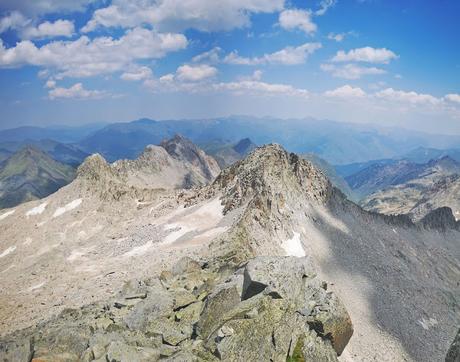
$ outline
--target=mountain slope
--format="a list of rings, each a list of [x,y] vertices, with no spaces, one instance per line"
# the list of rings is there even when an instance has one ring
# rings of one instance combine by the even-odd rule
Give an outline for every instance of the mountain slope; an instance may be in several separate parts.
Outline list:
[[[221,168],[224,168],[247,156],[247,155],[257,147],[249,138],[245,138],[235,143],[229,143],[216,141],[208,143],[202,146],[204,150],[215,158]]]
[[[336,171],[334,167],[326,161],[316,155],[312,153],[307,154],[300,155],[307,160],[311,162],[318,168],[323,171],[325,175],[326,175],[333,185],[343,192],[350,200],[354,201],[356,198],[353,191],[345,180],[345,179],[340,176]]]
[[[0,147],[11,152],[16,152],[22,148],[29,146],[33,146],[50,155],[56,161],[76,167],[89,155],[74,145],[59,142],[49,139],[41,139],[39,140],[27,139],[19,142],[6,142],[0,143]]]
[[[421,177],[402,184],[390,187],[372,194],[362,200],[361,205],[368,210],[385,214],[408,214],[417,221],[431,211],[441,207],[450,207],[456,219],[460,219],[460,174],[452,174],[454,175],[440,176],[435,178]]]
[[[75,174],[75,170],[69,166],[60,163],[54,160],[45,153],[33,147],[25,147],[12,155],[0,164],[0,208],[4,208],[11,207],[24,202],[47,196],[73,180]]]
[[[447,149],[443,150],[432,148],[423,147],[419,147],[403,155],[402,158],[416,163],[426,163],[434,159],[439,159],[448,156],[460,163],[460,149]]]
[[[100,356],[113,355],[117,337],[123,348],[145,349],[144,328],[159,339],[147,351],[169,349],[175,359],[194,360],[202,350],[217,351],[208,345],[216,342],[218,351],[247,351],[251,345],[260,347],[265,356],[279,346],[285,360],[292,331],[298,331],[296,321],[279,318],[271,319],[267,310],[285,310],[289,296],[264,276],[264,266],[256,277],[247,269],[261,256],[306,258],[321,280],[328,281],[322,288],[338,306],[342,303],[349,313],[355,331],[340,358],[345,361],[389,360],[394,361],[442,360],[458,328],[459,278],[459,230],[447,227],[443,232],[412,223],[407,217],[389,217],[367,212],[346,199],[313,164],[277,145],[268,145],[256,149],[246,158],[223,170],[211,185],[191,190],[157,189],[118,181],[111,166],[89,167],[70,184],[44,200],[19,206],[0,215],[0,227],[6,241],[2,245],[0,263],[2,283],[5,293],[0,295],[0,320],[4,334],[32,324],[25,332],[39,337],[33,348],[46,356],[47,350],[69,345],[65,338],[48,340],[42,336],[68,336],[91,323],[79,336],[84,353],[91,340],[104,340]],[[318,323],[314,318],[303,324],[304,334],[319,330],[309,347],[331,343],[336,348],[342,336],[344,345],[350,336],[348,323],[344,337],[334,326],[334,318]],[[202,296],[205,305],[219,305],[208,326],[219,334],[208,338],[200,304],[190,301],[188,291]],[[286,269],[281,284],[287,286],[299,277],[306,283],[317,277],[309,272],[291,273],[295,261],[275,267],[277,261],[271,261],[272,270]],[[313,303],[288,316],[308,317],[334,310],[329,303]],[[158,315],[170,301],[168,293],[176,293],[178,288],[183,289],[174,314]],[[197,325],[190,324],[180,335],[170,332],[198,313]],[[167,273],[167,270],[183,256],[193,257],[201,263],[187,262]],[[46,320],[68,307],[78,308],[33,328],[41,317]],[[227,284],[218,284],[209,274],[217,271]],[[133,330],[127,334],[120,321],[128,321]],[[291,326],[291,332],[276,333],[277,327]],[[238,292],[243,280],[242,290],[252,284],[251,294]],[[172,290],[167,293],[157,286],[167,286]],[[79,309],[97,300],[102,303]],[[313,289],[308,297],[309,302],[318,289]],[[309,359],[337,361],[333,353],[329,359]],[[199,312],[187,309],[188,305],[199,308]],[[124,288],[124,281],[135,279]],[[215,352],[213,359],[224,356]],[[293,287],[291,294],[300,289]]]
[[[431,183],[442,177],[454,174],[460,174],[460,163],[447,156],[440,159],[432,160],[425,164],[418,164],[403,160],[388,164],[384,163],[376,163],[360,171],[345,178],[347,182],[355,193],[362,198],[377,191],[386,189],[391,186],[400,185],[416,179],[424,179],[426,182]]]

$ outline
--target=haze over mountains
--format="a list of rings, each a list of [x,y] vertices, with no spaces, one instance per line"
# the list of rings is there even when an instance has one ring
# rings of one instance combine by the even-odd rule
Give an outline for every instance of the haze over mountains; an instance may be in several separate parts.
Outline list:
[[[205,120],[186,120],[156,121],[145,119],[124,123],[115,123],[100,128],[88,135],[88,128],[78,128],[72,135],[72,142],[78,143],[79,148],[88,153],[99,153],[110,161],[125,158],[135,159],[148,144],[158,144],[164,139],[170,138],[179,133],[198,144],[204,144],[219,140],[225,143],[236,143],[242,139],[247,138],[258,145],[274,142],[280,143],[292,151],[302,153],[312,152],[334,165],[388,158],[399,158],[419,147],[428,147],[440,149],[457,148],[460,143],[460,136],[449,136],[428,134],[392,128],[379,128],[375,126],[312,119],[286,120],[238,116]],[[26,133],[21,129],[0,131],[0,140],[22,141],[26,139],[43,139],[50,138],[60,142],[68,142],[70,132],[66,128],[61,134],[53,129],[54,138],[47,129],[34,128]]]

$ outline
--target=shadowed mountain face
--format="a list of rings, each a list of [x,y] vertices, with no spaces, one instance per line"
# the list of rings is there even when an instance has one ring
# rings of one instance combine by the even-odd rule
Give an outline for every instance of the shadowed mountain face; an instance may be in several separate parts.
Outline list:
[[[47,154],[36,148],[32,147],[26,147],[15,153],[0,164],[0,208],[5,208],[14,206],[23,202],[45,197],[72,181],[75,174],[75,170],[69,166],[65,165],[54,160]]]

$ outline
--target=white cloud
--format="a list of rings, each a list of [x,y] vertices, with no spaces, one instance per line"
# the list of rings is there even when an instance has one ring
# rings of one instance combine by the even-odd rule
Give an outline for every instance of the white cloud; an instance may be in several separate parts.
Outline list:
[[[217,91],[227,91],[239,95],[252,95],[273,96],[277,95],[282,96],[308,98],[309,94],[308,90],[296,88],[290,85],[284,84],[277,84],[269,83],[253,80],[242,80],[244,81],[232,82],[225,82],[214,84],[213,89]]]
[[[32,65],[55,69],[59,72],[57,77],[84,77],[121,71],[133,64],[136,60],[155,59],[163,57],[170,52],[182,49],[187,46],[187,40],[183,34],[160,33],[150,30],[139,28],[134,28],[117,40],[110,37],[99,37],[91,40],[85,35],[74,41],[54,41],[38,48],[31,42],[27,40],[19,42],[15,47],[5,48],[0,38],[0,68],[15,67],[26,65]]]
[[[332,61],[337,62],[360,62],[379,63],[386,64],[393,60],[399,57],[393,52],[385,48],[380,48],[378,49],[370,47],[364,47],[362,48],[353,49],[347,52],[342,50],[338,51],[336,55],[332,59]]]
[[[353,87],[349,85],[344,85],[344,86],[328,91],[327,91],[323,94],[328,97],[347,98],[361,98],[366,96],[366,94],[361,88],[357,87]]]
[[[460,104],[460,94],[447,94],[444,98],[449,101],[451,102],[458,103]]]
[[[0,19],[0,33],[2,33],[10,29],[17,29],[22,28],[30,24],[31,20],[24,17],[21,13],[17,11],[13,11],[8,15]]]
[[[35,16],[50,13],[81,11],[85,9],[88,4],[97,1],[95,0],[2,0],[0,3],[0,12],[18,11],[30,16]]]
[[[195,82],[204,80],[213,77],[217,74],[217,69],[211,66],[202,64],[204,65],[193,65],[195,66],[187,65],[183,65],[178,68],[176,72],[176,76],[178,80],[188,82]]]
[[[395,90],[392,88],[388,88],[378,92],[374,94],[376,98],[381,99],[388,101],[392,101],[403,102],[408,103],[413,105],[420,104],[440,105],[442,102],[442,100],[438,98],[428,94],[423,94],[412,91],[408,92],[405,91]]]
[[[324,15],[328,10],[329,8],[334,6],[335,5],[337,1],[335,0],[321,0],[320,5],[320,9],[315,12],[315,15],[320,16]]]
[[[50,99],[54,100],[58,98],[71,99],[100,99],[109,96],[109,94],[103,91],[93,90],[88,90],[84,89],[82,83],[77,83],[70,87],[71,88],[56,87],[50,90],[48,94]]]
[[[40,24],[36,27],[30,26],[24,28],[20,30],[20,35],[22,39],[31,39],[35,38],[40,39],[60,36],[67,37],[71,37],[75,31],[73,22],[66,20],[57,20],[52,23],[47,21]]]
[[[133,27],[145,24],[153,25],[158,31],[180,31],[192,28],[202,31],[225,31],[250,25],[250,15],[254,13],[270,13],[282,10],[284,6],[284,0],[180,0],[113,0],[110,6],[95,11],[92,18],[82,30],[86,32],[91,31],[100,26],[107,27]]]
[[[334,77],[346,79],[358,79],[366,75],[380,75],[386,73],[385,70],[379,68],[373,67],[363,67],[352,64],[348,64],[341,66],[337,66],[333,64],[329,64],[321,64],[320,68],[324,71],[331,73]]]
[[[219,47],[215,47],[210,50],[202,53],[192,58],[192,61],[197,63],[201,62],[205,62],[216,63],[220,61],[220,55],[222,51],[223,50]]]
[[[259,57],[248,58],[239,56],[236,51],[232,52],[224,58],[224,62],[231,64],[246,65],[280,64],[287,65],[296,65],[305,63],[309,55],[322,47],[321,43],[306,43],[297,47],[289,46],[279,51]]]
[[[151,78],[152,74],[152,73],[151,69],[145,66],[135,66],[130,70],[123,73],[120,77],[122,80],[129,81],[138,81],[147,79]]]
[[[312,22],[311,16],[311,12],[306,10],[294,9],[289,9],[281,12],[279,16],[279,25],[284,29],[288,30],[292,30],[299,29],[308,34],[312,34],[316,32],[317,28],[316,24]]]

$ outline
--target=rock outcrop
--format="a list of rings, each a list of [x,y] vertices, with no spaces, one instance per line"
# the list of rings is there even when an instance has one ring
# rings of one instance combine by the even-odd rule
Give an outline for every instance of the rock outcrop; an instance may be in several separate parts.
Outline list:
[[[188,258],[181,259],[170,271],[163,272],[159,278],[129,282],[113,300],[87,306],[81,309],[66,310],[54,319],[35,328],[21,331],[9,336],[0,342],[0,360],[5,361],[68,361],[196,361],[206,360],[241,361],[284,361],[296,354],[308,361],[336,361],[353,333],[350,317],[337,297],[318,278],[308,258],[283,257],[259,257],[249,261],[247,265],[231,272],[225,264],[211,269],[208,262],[199,263]]]

